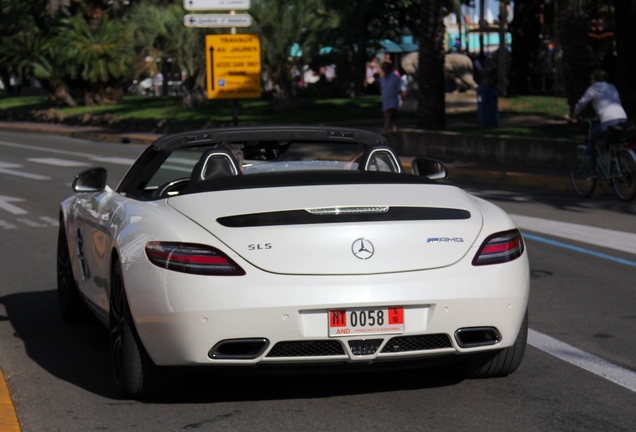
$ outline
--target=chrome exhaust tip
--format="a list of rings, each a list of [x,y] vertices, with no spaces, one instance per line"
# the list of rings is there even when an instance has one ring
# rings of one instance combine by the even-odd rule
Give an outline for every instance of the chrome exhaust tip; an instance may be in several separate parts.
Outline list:
[[[473,327],[471,328],[460,328],[455,333],[455,338],[458,344],[462,348],[473,348],[493,345],[498,343],[502,339],[497,329],[493,327]]]
[[[253,359],[261,355],[269,345],[269,341],[264,338],[250,338],[246,339],[234,339],[224,340],[218,343],[210,350],[208,354],[211,359],[231,359],[246,360]]]

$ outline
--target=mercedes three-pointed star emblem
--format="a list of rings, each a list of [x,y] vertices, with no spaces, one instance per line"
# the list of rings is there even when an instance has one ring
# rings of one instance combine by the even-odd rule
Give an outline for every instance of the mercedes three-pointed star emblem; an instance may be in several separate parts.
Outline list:
[[[374,253],[374,247],[372,243],[367,239],[363,238],[359,238],[354,241],[352,245],[352,251],[355,256],[360,259],[364,260],[368,259],[372,257]]]

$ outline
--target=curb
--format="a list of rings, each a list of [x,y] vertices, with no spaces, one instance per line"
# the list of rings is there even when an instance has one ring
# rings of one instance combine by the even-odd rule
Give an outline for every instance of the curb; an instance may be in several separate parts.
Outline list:
[[[5,432],[20,432],[20,427],[14,406],[5,380],[1,370],[0,371],[0,431]]]

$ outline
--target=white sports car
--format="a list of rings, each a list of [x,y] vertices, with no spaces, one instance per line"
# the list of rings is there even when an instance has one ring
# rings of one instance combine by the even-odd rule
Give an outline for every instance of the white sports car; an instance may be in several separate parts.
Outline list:
[[[516,370],[524,356],[528,325],[529,265],[522,236],[508,215],[492,204],[434,180],[446,177],[446,165],[430,159],[412,160],[410,174],[381,135],[365,131],[319,127],[247,127],[196,131],[163,136],[143,152],[114,190],[106,185],[106,169],[94,167],[77,175],[73,184],[75,194],[61,203],[57,264],[59,303],[64,321],[81,322],[91,311],[109,329],[111,365],[115,384],[123,397],[143,398],[161,391],[181,369],[166,366],[320,365],[335,368],[343,365],[391,362],[396,365],[431,359],[458,363],[468,377],[504,376]]]

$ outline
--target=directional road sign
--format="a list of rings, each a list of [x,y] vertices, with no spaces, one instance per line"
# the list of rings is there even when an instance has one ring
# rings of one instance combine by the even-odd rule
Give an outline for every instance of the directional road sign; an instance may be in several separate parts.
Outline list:
[[[250,9],[250,0],[184,0],[184,9],[191,11],[220,10],[245,10]]]
[[[215,34],[206,36],[207,86],[208,99],[228,99],[261,98],[261,54],[260,39],[258,35],[248,34]]]
[[[242,27],[249,27],[252,23],[252,17],[248,14],[188,14],[184,16],[183,22],[186,27],[213,28]]]

